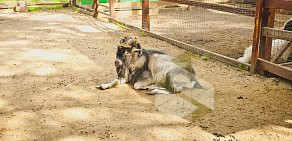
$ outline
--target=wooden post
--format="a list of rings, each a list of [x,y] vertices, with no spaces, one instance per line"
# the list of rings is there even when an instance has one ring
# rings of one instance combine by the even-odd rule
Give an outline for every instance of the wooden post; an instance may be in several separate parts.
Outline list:
[[[113,19],[114,17],[114,0],[110,0],[110,15]]]
[[[260,31],[259,36],[259,53],[258,57],[263,59],[265,58],[266,50],[266,40],[267,38],[262,36],[261,31],[262,27],[267,27],[268,23],[269,15],[269,9],[265,8],[262,9],[262,14],[260,27],[259,31],[260,29],[259,33]]]
[[[72,6],[76,7],[76,0],[72,0]]]
[[[253,36],[252,52],[251,63],[250,61],[251,65],[250,71],[252,74],[256,73],[257,66],[258,52],[258,47],[259,43],[261,26],[262,14],[263,0],[257,0],[256,7],[255,24]]]
[[[274,38],[268,37],[264,37],[261,35],[259,36],[261,37],[260,44],[259,53],[259,57],[266,60],[271,61],[271,56],[272,40]],[[268,27],[272,28],[274,27],[275,13],[276,9],[264,9],[264,13],[263,14],[261,27]]]
[[[98,6],[99,0],[93,0],[93,6],[94,12],[93,17],[97,17],[98,13],[97,8],[98,10]]]
[[[149,8],[149,0],[142,0],[142,28],[146,30],[150,31],[150,23]]]
[[[263,55],[263,59],[270,61],[271,61],[271,56],[272,42],[273,38],[269,37],[266,37],[265,54]],[[275,17],[276,9],[269,9],[269,14],[267,27],[273,28],[274,26],[275,21]]]

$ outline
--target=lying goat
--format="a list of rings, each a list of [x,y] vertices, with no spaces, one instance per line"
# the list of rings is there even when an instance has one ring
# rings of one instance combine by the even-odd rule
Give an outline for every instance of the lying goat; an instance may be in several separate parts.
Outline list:
[[[191,65],[185,62],[179,61],[174,62],[173,60],[174,58],[164,53],[158,51],[152,50],[142,49],[141,46],[136,38],[126,37],[121,40],[117,50],[115,65],[118,74],[118,78],[112,82],[97,87],[103,89],[107,89],[126,82],[134,85],[134,89],[144,89],[151,90],[150,94],[162,93],[166,94],[171,93],[177,93],[182,91],[185,89],[190,89],[197,88],[202,89],[202,87],[199,83],[196,77],[195,72],[191,66]]]
[[[271,56],[273,60],[281,51],[282,49],[283,48],[290,42],[285,40],[279,39],[275,39],[273,40],[272,41]],[[242,62],[249,63],[251,60],[252,49],[252,45],[245,49],[244,56],[237,59]],[[289,57],[292,52],[292,46],[291,44],[283,54],[281,57],[281,60],[287,61]],[[283,30],[292,31],[292,18],[285,23]]]

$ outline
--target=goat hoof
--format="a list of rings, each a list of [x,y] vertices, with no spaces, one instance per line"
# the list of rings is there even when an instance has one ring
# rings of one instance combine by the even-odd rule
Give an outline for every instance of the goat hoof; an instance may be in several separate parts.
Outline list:
[[[99,86],[96,86],[96,88],[103,90],[107,89],[109,86],[108,84],[103,84]]]

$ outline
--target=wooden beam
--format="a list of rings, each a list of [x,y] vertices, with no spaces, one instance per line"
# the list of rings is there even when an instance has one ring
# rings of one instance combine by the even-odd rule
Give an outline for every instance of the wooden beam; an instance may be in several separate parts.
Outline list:
[[[270,37],[278,39],[288,40],[292,41],[292,31],[283,30],[266,27],[263,27],[262,31],[262,35],[268,37]]]
[[[66,7],[70,5],[70,3],[39,3],[37,4],[28,4],[27,7],[35,6],[39,6],[54,5],[63,5],[63,7]],[[0,7],[0,9],[13,9],[15,6],[11,7]]]
[[[251,61],[251,66],[250,71],[252,74],[256,73],[257,66],[258,50],[260,49],[258,49],[260,37],[261,22],[262,18],[262,10],[263,0],[257,0],[256,7],[255,24],[253,36],[252,52]]]
[[[267,38],[263,37],[261,33],[259,36],[259,48],[258,53],[259,53],[258,57],[260,58],[264,58],[265,60],[266,48]],[[268,25],[269,18],[270,12],[269,14],[269,9],[265,8],[263,8],[262,11],[261,24],[259,29],[261,32],[261,28],[263,27],[267,27]]]
[[[0,7],[0,11],[2,9],[12,9],[16,6],[12,7]]]
[[[31,3],[26,6],[40,5],[65,5],[70,3],[66,2],[68,3],[64,3],[60,2],[61,3],[39,3],[33,4]]]
[[[233,13],[242,15],[251,16],[255,16],[255,11],[250,9],[242,8],[231,6],[221,4],[209,3],[199,1],[195,0],[161,0],[164,1],[178,3],[187,5],[192,6],[196,6],[209,9],[212,9],[225,12]]]
[[[291,68],[282,66],[268,61],[260,58],[258,58],[258,66],[259,68],[274,74],[287,79],[291,81],[292,81],[292,70]]]
[[[83,6],[77,5],[75,7],[83,9],[90,12],[94,12],[94,9],[91,9]],[[103,11],[97,9],[97,12],[101,13],[105,15],[110,16],[110,14]]]
[[[265,0],[263,6],[265,8],[274,8],[288,10],[292,10],[292,1],[290,0]]]
[[[271,61],[271,56],[272,42],[273,38],[269,37],[266,37],[265,51],[263,55],[263,59],[270,61]],[[276,9],[269,9],[269,13],[267,27],[269,27],[273,28],[274,26],[275,21],[275,17]]]
[[[292,65],[292,62],[286,62],[288,63],[282,63],[278,65],[285,66]]]
[[[108,9],[110,9],[110,7],[109,6],[98,3],[99,6],[104,7]]]
[[[142,28],[146,30],[150,31],[150,19],[149,10],[150,6],[149,8],[149,2],[150,4],[149,0],[142,0]]]

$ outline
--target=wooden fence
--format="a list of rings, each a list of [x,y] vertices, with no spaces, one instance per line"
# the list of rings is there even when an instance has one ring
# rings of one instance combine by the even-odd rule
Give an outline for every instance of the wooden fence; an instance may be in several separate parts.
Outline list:
[[[266,71],[277,75],[285,78],[292,81],[292,69],[288,67],[285,67],[285,65],[277,64],[274,61],[281,56],[286,49],[291,45],[292,37],[292,31],[287,31],[274,29],[275,13],[277,9],[292,10],[292,0],[257,0],[256,9],[255,25],[254,29],[253,42],[252,55],[250,72],[253,73]],[[282,50],[274,60],[271,60],[272,39],[275,38],[291,41]]]

